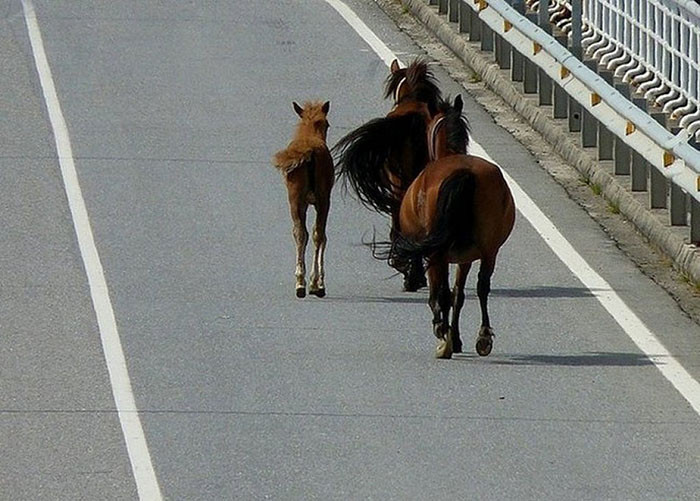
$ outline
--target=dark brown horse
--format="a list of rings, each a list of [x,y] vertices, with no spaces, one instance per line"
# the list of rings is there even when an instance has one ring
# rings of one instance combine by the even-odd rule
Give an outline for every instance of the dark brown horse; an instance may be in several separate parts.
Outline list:
[[[392,220],[391,239],[396,233],[400,203],[405,191],[428,161],[428,146],[426,140],[426,126],[437,109],[442,97],[434,77],[425,61],[416,60],[406,68],[401,68],[395,59],[385,85],[385,97],[392,97],[395,105],[386,117],[374,119],[351,132],[341,139],[333,149],[338,155],[339,173],[352,188],[362,203],[368,207],[390,216]],[[404,276],[404,290],[414,291],[426,284],[422,260],[416,258],[400,271]]]
[[[469,128],[462,114],[463,101],[458,95],[453,106],[446,102],[440,109],[428,127],[428,141],[431,161],[408,188],[400,206],[399,217],[399,233],[392,243],[388,257],[399,267],[418,258],[427,259],[430,291],[429,304],[433,314],[434,335],[438,338],[437,358],[448,358],[462,350],[459,328],[459,316],[464,303],[464,287],[472,262],[481,260],[477,284],[477,294],[480,301],[482,320],[476,343],[477,354],[485,356],[491,352],[494,334],[490,322],[487,306],[490,283],[499,250],[510,234],[514,225],[515,207],[511,193],[498,166],[482,158],[465,154]],[[449,263],[457,263],[457,274],[451,295],[449,287]],[[452,306],[451,325],[447,320]]]
[[[303,109],[295,101],[292,106],[301,119],[297,126],[294,136],[287,148],[276,153],[273,159],[274,165],[281,171],[286,184],[296,246],[296,297],[303,298],[306,294],[306,275],[305,253],[309,235],[306,226],[306,217],[308,206],[314,204],[316,211],[316,219],[313,234],[315,251],[310,280],[309,293],[321,297],[325,296],[324,257],[326,245],[326,226],[330,203],[330,196],[335,176],[332,158],[326,144],[326,138],[329,125],[327,118],[330,102],[305,102]]]

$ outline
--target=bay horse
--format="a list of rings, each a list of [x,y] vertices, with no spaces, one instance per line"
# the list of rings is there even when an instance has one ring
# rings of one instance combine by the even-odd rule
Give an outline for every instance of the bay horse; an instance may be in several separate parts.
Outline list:
[[[385,86],[385,98],[393,97],[394,107],[385,117],[374,119],[347,134],[334,147],[334,152],[338,154],[339,175],[350,185],[364,206],[390,216],[392,221],[391,238],[395,236],[401,199],[405,191],[428,161],[428,149],[426,139],[426,125],[437,111],[441,98],[441,92],[431,71],[425,61],[419,59],[402,69],[396,59],[392,62]],[[400,271],[404,276],[404,291],[415,291],[426,285],[425,273],[421,259],[415,259]]]
[[[459,318],[465,299],[464,289],[467,275],[473,262],[480,260],[477,287],[482,319],[476,342],[476,352],[485,357],[492,351],[494,333],[490,323],[487,305],[491,279],[499,250],[511,233],[515,218],[515,206],[511,192],[498,166],[482,158],[466,154],[469,135],[467,122],[462,114],[463,102],[458,95],[453,105],[446,101],[428,126],[428,142],[431,161],[407,189],[399,210],[399,233],[392,243],[387,257],[399,267],[417,258],[426,259],[428,264],[429,305],[433,313],[433,330],[438,342],[436,353],[437,358],[451,358],[452,354],[463,351],[459,328]],[[451,295],[449,287],[449,263],[457,264],[456,278]],[[452,310],[451,324],[447,322],[451,306]]]
[[[292,140],[285,149],[274,154],[273,163],[282,173],[287,188],[289,205],[293,226],[293,234],[296,245],[296,297],[303,298],[306,294],[306,274],[305,253],[309,235],[306,226],[306,218],[308,206],[315,205],[316,218],[312,237],[315,249],[310,280],[309,293],[320,298],[326,295],[325,283],[324,257],[327,239],[326,234],[326,227],[330,203],[330,197],[335,178],[335,172],[332,158],[326,143],[327,131],[329,127],[327,116],[331,103],[307,102],[302,107],[293,101],[293,110],[301,117]]]

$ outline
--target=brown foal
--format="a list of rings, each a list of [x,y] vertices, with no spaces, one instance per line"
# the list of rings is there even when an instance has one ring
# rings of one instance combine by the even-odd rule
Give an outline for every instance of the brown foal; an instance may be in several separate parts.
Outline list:
[[[293,138],[286,148],[276,153],[273,159],[274,165],[281,171],[286,185],[296,247],[296,297],[303,298],[306,294],[306,274],[305,253],[309,235],[306,226],[306,218],[308,206],[313,204],[317,213],[312,236],[315,250],[310,278],[309,293],[318,297],[324,297],[326,293],[325,282],[324,257],[327,239],[326,234],[326,227],[330,203],[330,198],[335,176],[333,161],[326,143],[327,132],[329,125],[327,118],[330,102],[306,102],[303,108],[294,101],[293,108],[300,118]]]

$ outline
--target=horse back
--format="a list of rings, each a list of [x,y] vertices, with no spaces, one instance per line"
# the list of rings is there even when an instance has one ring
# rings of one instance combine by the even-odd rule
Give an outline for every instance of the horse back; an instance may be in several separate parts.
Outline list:
[[[446,181],[461,172],[466,172],[473,177],[474,188],[471,200],[465,200],[460,210],[464,211],[464,217],[469,219],[470,234],[468,240],[472,249],[463,249],[458,254],[468,257],[468,261],[477,259],[486,253],[495,253],[510,235],[514,224],[515,208],[511,192],[498,166],[482,158],[468,155],[451,155],[430,163],[418,176],[408,189],[400,208],[400,221],[401,231],[408,236],[420,238],[430,233],[436,224],[438,201],[441,189]]]
[[[285,173],[285,180],[290,196],[310,204],[319,205],[328,205],[335,176],[332,157],[327,147],[325,145],[313,148],[298,162],[296,166]]]

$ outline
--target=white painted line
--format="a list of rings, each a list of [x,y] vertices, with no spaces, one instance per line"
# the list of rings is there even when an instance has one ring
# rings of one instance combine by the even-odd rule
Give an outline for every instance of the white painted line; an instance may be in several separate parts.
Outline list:
[[[325,0],[328,4],[336,10],[340,15],[363,39],[384,62],[389,67],[393,60],[398,58],[370,28],[343,2],[339,0]],[[399,59],[399,64],[403,64]]]
[[[59,163],[81,254],[87,275],[90,291],[99,329],[113,394],[140,500],[157,501],[163,499],[154,470],[132,391],[126,363],[102,266],[95,243],[86,208],[78,180],[69,136],[46,55],[34,7],[31,0],[22,0],[25,19],[36,66],[54,135]]]
[[[587,263],[525,192],[505,171],[505,178],[512,190],[518,210],[535,229],[555,254],[590,291],[630,338],[664,376],[690,404],[696,413],[700,415],[700,383],[692,377],[627,305],[604,279]],[[340,0],[325,0],[332,5],[388,66],[395,57],[390,49]],[[483,148],[476,141],[470,140],[472,154],[480,156],[494,162]]]
[[[517,183],[502,169],[504,176],[512,191],[519,212],[525,217],[555,254],[569,269],[591,292],[625,332],[628,336],[690,404],[700,416],[700,385],[668,351],[658,339],[626,304],[612,288],[584,259],[565,238],[551,221]],[[473,153],[495,163],[478,143],[472,142]]]

